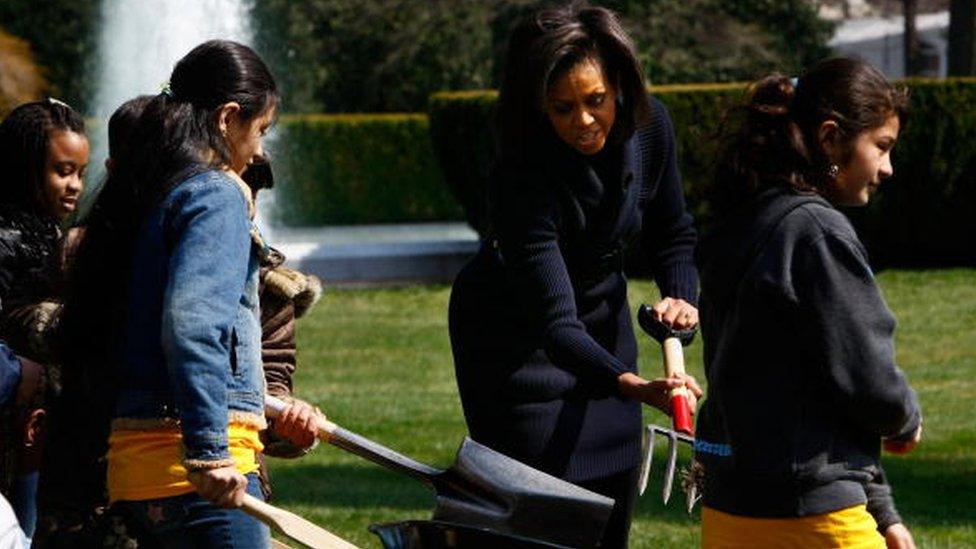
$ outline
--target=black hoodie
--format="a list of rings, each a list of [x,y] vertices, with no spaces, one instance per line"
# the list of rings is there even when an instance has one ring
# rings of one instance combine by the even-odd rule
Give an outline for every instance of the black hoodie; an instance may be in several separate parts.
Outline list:
[[[698,259],[702,291],[700,302],[708,394],[698,419],[696,457],[705,468],[704,505],[731,514],[759,517],[797,517],[830,512],[866,502],[864,485],[877,475],[881,437],[910,438],[922,420],[916,396],[894,361],[893,332],[896,324],[877,287],[864,250],[847,218],[823,199],[778,188],[765,191],[726,216],[699,242]]]

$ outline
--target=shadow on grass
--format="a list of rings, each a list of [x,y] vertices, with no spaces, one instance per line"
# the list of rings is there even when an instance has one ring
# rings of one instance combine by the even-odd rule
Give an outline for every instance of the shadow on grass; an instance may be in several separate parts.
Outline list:
[[[970,526],[976,522],[976,463],[968,454],[958,457],[936,456],[909,456],[905,459],[885,459],[884,466],[893,489],[896,506],[908,526],[940,526],[945,527]],[[638,501],[635,510],[635,518],[647,519],[652,518],[665,519],[676,524],[696,522],[700,521],[700,504],[696,506],[691,516],[685,510],[685,494],[676,480],[669,505],[664,506],[661,500],[661,479],[652,477],[646,492]]]
[[[968,526],[976,523],[976,464],[970,454],[957,457],[945,457],[909,456],[903,459],[885,461],[884,466],[893,489],[896,505],[906,522],[911,525]]]
[[[684,494],[679,491],[672,495],[672,498],[667,506],[663,505],[659,492],[645,494],[635,507],[634,520],[661,520],[675,525],[698,524],[700,520],[700,505],[696,505],[691,515],[686,512]]]
[[[416,480],[370,464],[327,464],[298,461],[280,462],[272,471],[272,480],[275,490],[274,501],[287,505],[327,506],[333,508],[366,509],[379,507],[415,511],[418,518],[427,518],[436,504],[433,490]],[[907,523],[920,526],[964,526],[976,523],[976,460],[972,460],[972,447],[976,442],[967,435],[930,449],[930,454],[921,452],[897,459],[885,459],[884,465],[893,488],[896,504]],[[644,495],[637,500],[635,519],[663,518],[679,524],[699,521],[700,506],[689,516],[685,511],[685,497],[677,478],[669,506],[664,506],[661,501],[661,475],[663,471],[663,460],[656,456],[657,464],[652,469],[651,480]],[[690,456],[680,455],[679,464],[686,465]]]
[[[435,505],[434,492],[419,481],[372,465],[323,464],[294,462],[283,466],[274,467],[271,473],[274,502],[285,505],[327,506],[334,508],[352,508],[357,509],[382,507],[387,508],[418,510],[418,518],[427,518]]]

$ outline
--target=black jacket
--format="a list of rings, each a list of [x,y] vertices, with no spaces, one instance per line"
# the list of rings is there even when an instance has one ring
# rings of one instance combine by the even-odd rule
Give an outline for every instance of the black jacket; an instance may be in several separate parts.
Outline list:
[[[803,516],[828,512],[866,502],[864,485],[877,476],[881,437],[910,437],[922,421],[916,395],[895,363],[893,340],[895,320],[878,290],[864,250],[847,218],[822,199],[772,188],[731,214],[704,237],[697,252],[702,279],[701,320],[708,394],[699,416],[696,456],[705,467],[704,505],[729,513],[763,517]]]
[[[495,170],[491,198],[494,235],[458,276],[453,287],[450,311],[450,330],[459,387],[467,422],[473,438],[545,471],[574,481],[606,476],[637,465],[640,439],[640,406],[616,394],[616,376],[636,369],[637,350],[622,265],[622,248],[633,240],[650,257],[661,294],[694,301],[698,282],[691,255],[696,239],[692,218],[685,209],[671,123],[663,104],[652,102],[652,124],[639,129],[627,143],[608,149],[601,170],[560,143],[534,168]]]
[[[0,337],[17,353],[45,363],[55,360],[54,345],[55,329],[62,288],[60,244],[61,234],[57,221],[10,205],[0,205]]]

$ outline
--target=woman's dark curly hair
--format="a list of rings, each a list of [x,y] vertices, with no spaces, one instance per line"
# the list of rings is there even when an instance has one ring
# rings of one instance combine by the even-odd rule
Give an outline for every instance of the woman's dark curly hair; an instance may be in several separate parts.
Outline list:
[[[830,120],[836,122],[842,143],[847,146],[847,156],[852,152],[854,139],[861,133],[881,126],[892,116],[897,116],[903,127],[906,121],[908,98],[905,91],[890,84],[881,73],[863,59],[841,57],[821,61],[796,80],[774,73],[749,86],[745,103],[728,111],[721,132],[720,152],[710,194],[711,204],[719,211],[731,207],[765,188],[778,185],[791,187],[802,192],[820,192],[827,181],[828,159],[818,143],[818,132],[824,122]],[[839,159],[842,164],[850,156]]]

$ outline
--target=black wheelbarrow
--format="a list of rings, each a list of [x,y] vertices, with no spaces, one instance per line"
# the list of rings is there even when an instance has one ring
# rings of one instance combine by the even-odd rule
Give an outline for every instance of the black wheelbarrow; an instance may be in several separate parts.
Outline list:
[[[401,522],[377,524],[370,525],[369,530],[379,537],[385,549],[558,549],[567,547],[520,536],[502,533],[486,528],[439,521],[429,521],[411,520]]]

